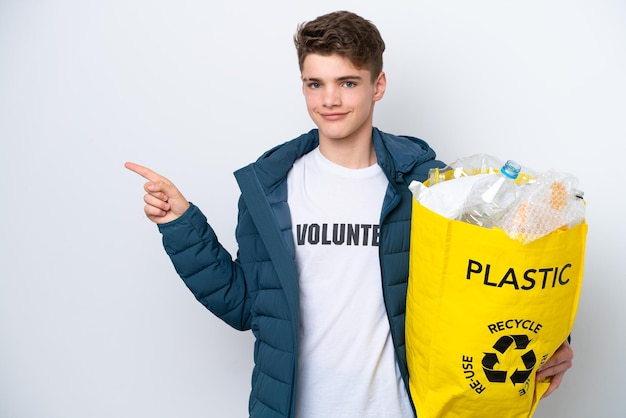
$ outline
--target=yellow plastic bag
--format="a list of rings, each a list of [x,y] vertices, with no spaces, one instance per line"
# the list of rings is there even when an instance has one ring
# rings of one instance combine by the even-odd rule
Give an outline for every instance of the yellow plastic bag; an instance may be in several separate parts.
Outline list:
[[[483,228],[443,217],[424,207],[414,199],[411,235],[410,276],[407,296],[406,343],[411,393],[419,418],[531,417],[550,382],[535,383],[535,372],[567,338],[573,326],[582,283],[587,224],[583,223],[566,231],[558,231],[525,245],[509,237],[501,230]]]

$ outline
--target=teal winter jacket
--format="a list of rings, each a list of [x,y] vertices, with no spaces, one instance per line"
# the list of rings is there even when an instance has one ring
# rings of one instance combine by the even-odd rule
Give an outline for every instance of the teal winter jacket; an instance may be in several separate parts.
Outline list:
[[[222,247],[203,214],[194,204],[178,219],[159,226],[165,248],[181,278],[199,301],[217,316],[236,329],[252,331],[255,337],[254,357],[249,412],[251,418],[294,418],[298,364],[299,294],[294,242],[291,229],[290,211],[287,202],[287,174],[296,160],[319,145],[318,131],[314,129],[265,153],[255,162],[234,173],[241,190],[236,236],[239,250],[235,259]],[[382,275],[382,288],[398,365],[408,390],[408,376],[405,347],[405,301],[408,278],[411,209],[412,195],[407,187],[412,180],[424,181],[431,167],[442,167],[443,163],[435,159],[435,153],[424,141],[412,137],[391,135],[374,128],[372,136],[377,159],[389,182],[380,217],[380,235],[379,253]]]

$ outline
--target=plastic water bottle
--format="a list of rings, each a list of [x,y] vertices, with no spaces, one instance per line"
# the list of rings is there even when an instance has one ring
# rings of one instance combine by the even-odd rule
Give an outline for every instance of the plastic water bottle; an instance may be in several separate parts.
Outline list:
[[[467,198],[460,216],[459,220],[487,228],[492,228],[504,214],[507,208],[512,204],[516,197],[517,188],[515,181],[520,171],[521,167],[517,162],[510,160],[504,164],[499,173],[491,174],[477,181],[473,186]]]

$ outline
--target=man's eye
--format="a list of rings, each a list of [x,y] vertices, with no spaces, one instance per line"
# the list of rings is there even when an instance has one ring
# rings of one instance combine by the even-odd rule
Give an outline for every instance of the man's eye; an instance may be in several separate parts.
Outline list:
[[[350,81],[346,81],[344,85],[347,87],[351,88],[356,86],[356,83]]]
[[[310,83],[309,86],[310,88],[315,89],[319,88],[320,86],[320,84],[318,83]]]

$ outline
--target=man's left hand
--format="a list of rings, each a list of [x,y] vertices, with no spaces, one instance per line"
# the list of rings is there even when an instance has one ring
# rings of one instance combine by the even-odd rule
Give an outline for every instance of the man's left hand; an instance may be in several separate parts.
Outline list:
[[[550,386],[542,398],[545,398],[554,392],[560,385],[566,371],[571,368],[574,355],[573,350],[568,341],[565,341],[556,351],[546,363],[538,369],[536,376],[537,381],[548,379],[550,380]]]

